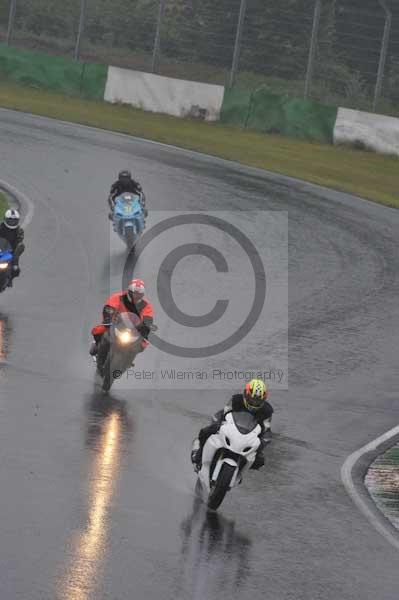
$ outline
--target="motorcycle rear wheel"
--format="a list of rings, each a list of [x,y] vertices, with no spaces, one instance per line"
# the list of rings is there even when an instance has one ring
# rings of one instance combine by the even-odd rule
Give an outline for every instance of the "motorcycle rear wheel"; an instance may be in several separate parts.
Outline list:
[[[217,510],[223,501],[226,494],[230,488],[230,484],[236,468],[229,464],[225,463],[222,467],[217,480],[214,485],[209,494],[208,499],[207,505],[209,509],[213,510]]]

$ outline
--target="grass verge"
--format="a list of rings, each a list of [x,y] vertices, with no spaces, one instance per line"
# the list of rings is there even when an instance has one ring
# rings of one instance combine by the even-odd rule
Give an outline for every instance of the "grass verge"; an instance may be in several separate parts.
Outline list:
[[[8,206],[8,204],[6,196],[1,192],[0,193],[0,221],[2,220],[5,212]]]
[[[125,106],[65,97],[57,93],[4,84],[0,88],[0,106],[12,109],[97,127],[174,145],[235,161],[250,166],[257,167],[298,178],[334,189],[351,193],[395,208],[399,208],[399,159],[344,147],[337,147],[248,131],[229,126],[180,119],[164,115],[149,113]]]
[[[399,467],[399,447],[397,444],[375,460],[370,467],[365,478],[365,484],[371,496],[379,509],[391,522],[399,530],[399,502],[398,489]]]

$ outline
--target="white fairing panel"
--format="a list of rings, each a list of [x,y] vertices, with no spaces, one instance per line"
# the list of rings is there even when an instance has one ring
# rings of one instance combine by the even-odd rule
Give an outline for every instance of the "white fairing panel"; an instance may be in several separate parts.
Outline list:
[[[242,434],[236,427],[232,413],[228,413],[218,433],[210,436],[204,446],[202,457],[202,467],[199,473],[199,479],[204,489],[209,493],[210,489],[210,468],[215,454],[219,449],[224,448],[230,451],[228,457],[221,457],[218,461],[212,475],[212,480],[216,480],[224,462],[237,467],[237,471],[232,482],[232,487],[236,484],[238,472],[238,463],[240,455],[245,457],[247,462],[241,472],[242,473],[250,467],[254,461],[260,442],[259,436],[261,432],[261,428],[258,424],[249,434]],[[237,456],[236,461],[231,452]]]

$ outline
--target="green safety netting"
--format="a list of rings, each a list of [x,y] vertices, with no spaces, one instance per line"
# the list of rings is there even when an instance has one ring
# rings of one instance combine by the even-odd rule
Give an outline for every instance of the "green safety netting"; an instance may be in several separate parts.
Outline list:
[[[71,96],[79,96],[94,99],[103,99],[107,75],[108,67],[103,65],[82,63],[62,56],[52,56],[37,52],[15,49],[0,44],[0,82],[6,80],[33,87],[58,91]]]
[[[322,142],[333,143],[333,133],[338,111],[337,107],[327,106],[307,99],[295,98],[285,95],[275,94],[266,87],[262,87],[251,93],[234,89],[226,89],[221,112],[221,121],[268,133],[275,133],[297,138],[315,140]]]
[[[220,118],[222,122],[237,125],[242,127],[246,127],[249,114],[252,92],[235,88],[226,89],[225,90],[221,111]]]

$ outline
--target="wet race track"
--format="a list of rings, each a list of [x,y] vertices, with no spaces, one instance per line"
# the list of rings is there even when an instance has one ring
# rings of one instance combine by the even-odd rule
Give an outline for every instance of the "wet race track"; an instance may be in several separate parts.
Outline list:
[[[399,221],[398,212],[259,171],[117,135],[3,111],[0,115],[1,177],[33,201],[34,215],[26,230],[27,250],[21,260],[22,276],[0,299],[0,492],[0,598],[7,600],[123,600],[213,599],[327,600],[397,600],[399,555],[357,510],[342,485],[339,471],[348,454],[398,423]],[[239,383],[210,391],[209,386],[157,385],[139,388],[117,381],[107,398],[94,383],[94,368],[88,358],[89,333],[110,290],[119,289],[125,254],[121,244],[110,231],[105,195],[118,170],[130,166],[145,187],[150,211],[231,211],[246,207],[252,210],[289,211],[289,389],[272,388],[275,439],[267,454],[266,468],[248,475],[243,485],[231,492],[217,514],[208,514],[194,495],[195,478],[189,460],[190,442],[211,414],[222,406]],[[175,302],[188,313],[201,314],[201,303],[182,288]],[[265,338],[283,341],[283,326],[272,319],[260,326]],[[139,359],[142,367],[152,368],[164,353],[153,347]],[[248,340],[229,350],[229,359],[236,365],[245,353]],[[193,263],[181,261],[180,269],[194,287]],[[140,274],[151,283],[151,255],[142,261]],[[173,337],[175,329],[159,318],[160,333]],[[205,277],[214,277],[214,269],[198,258]],[[278,312],[278,299],[271,294],[271,307]],[[242,214],[244,230],[252,216]],[[265,349],[257,340],[258,355]]]

